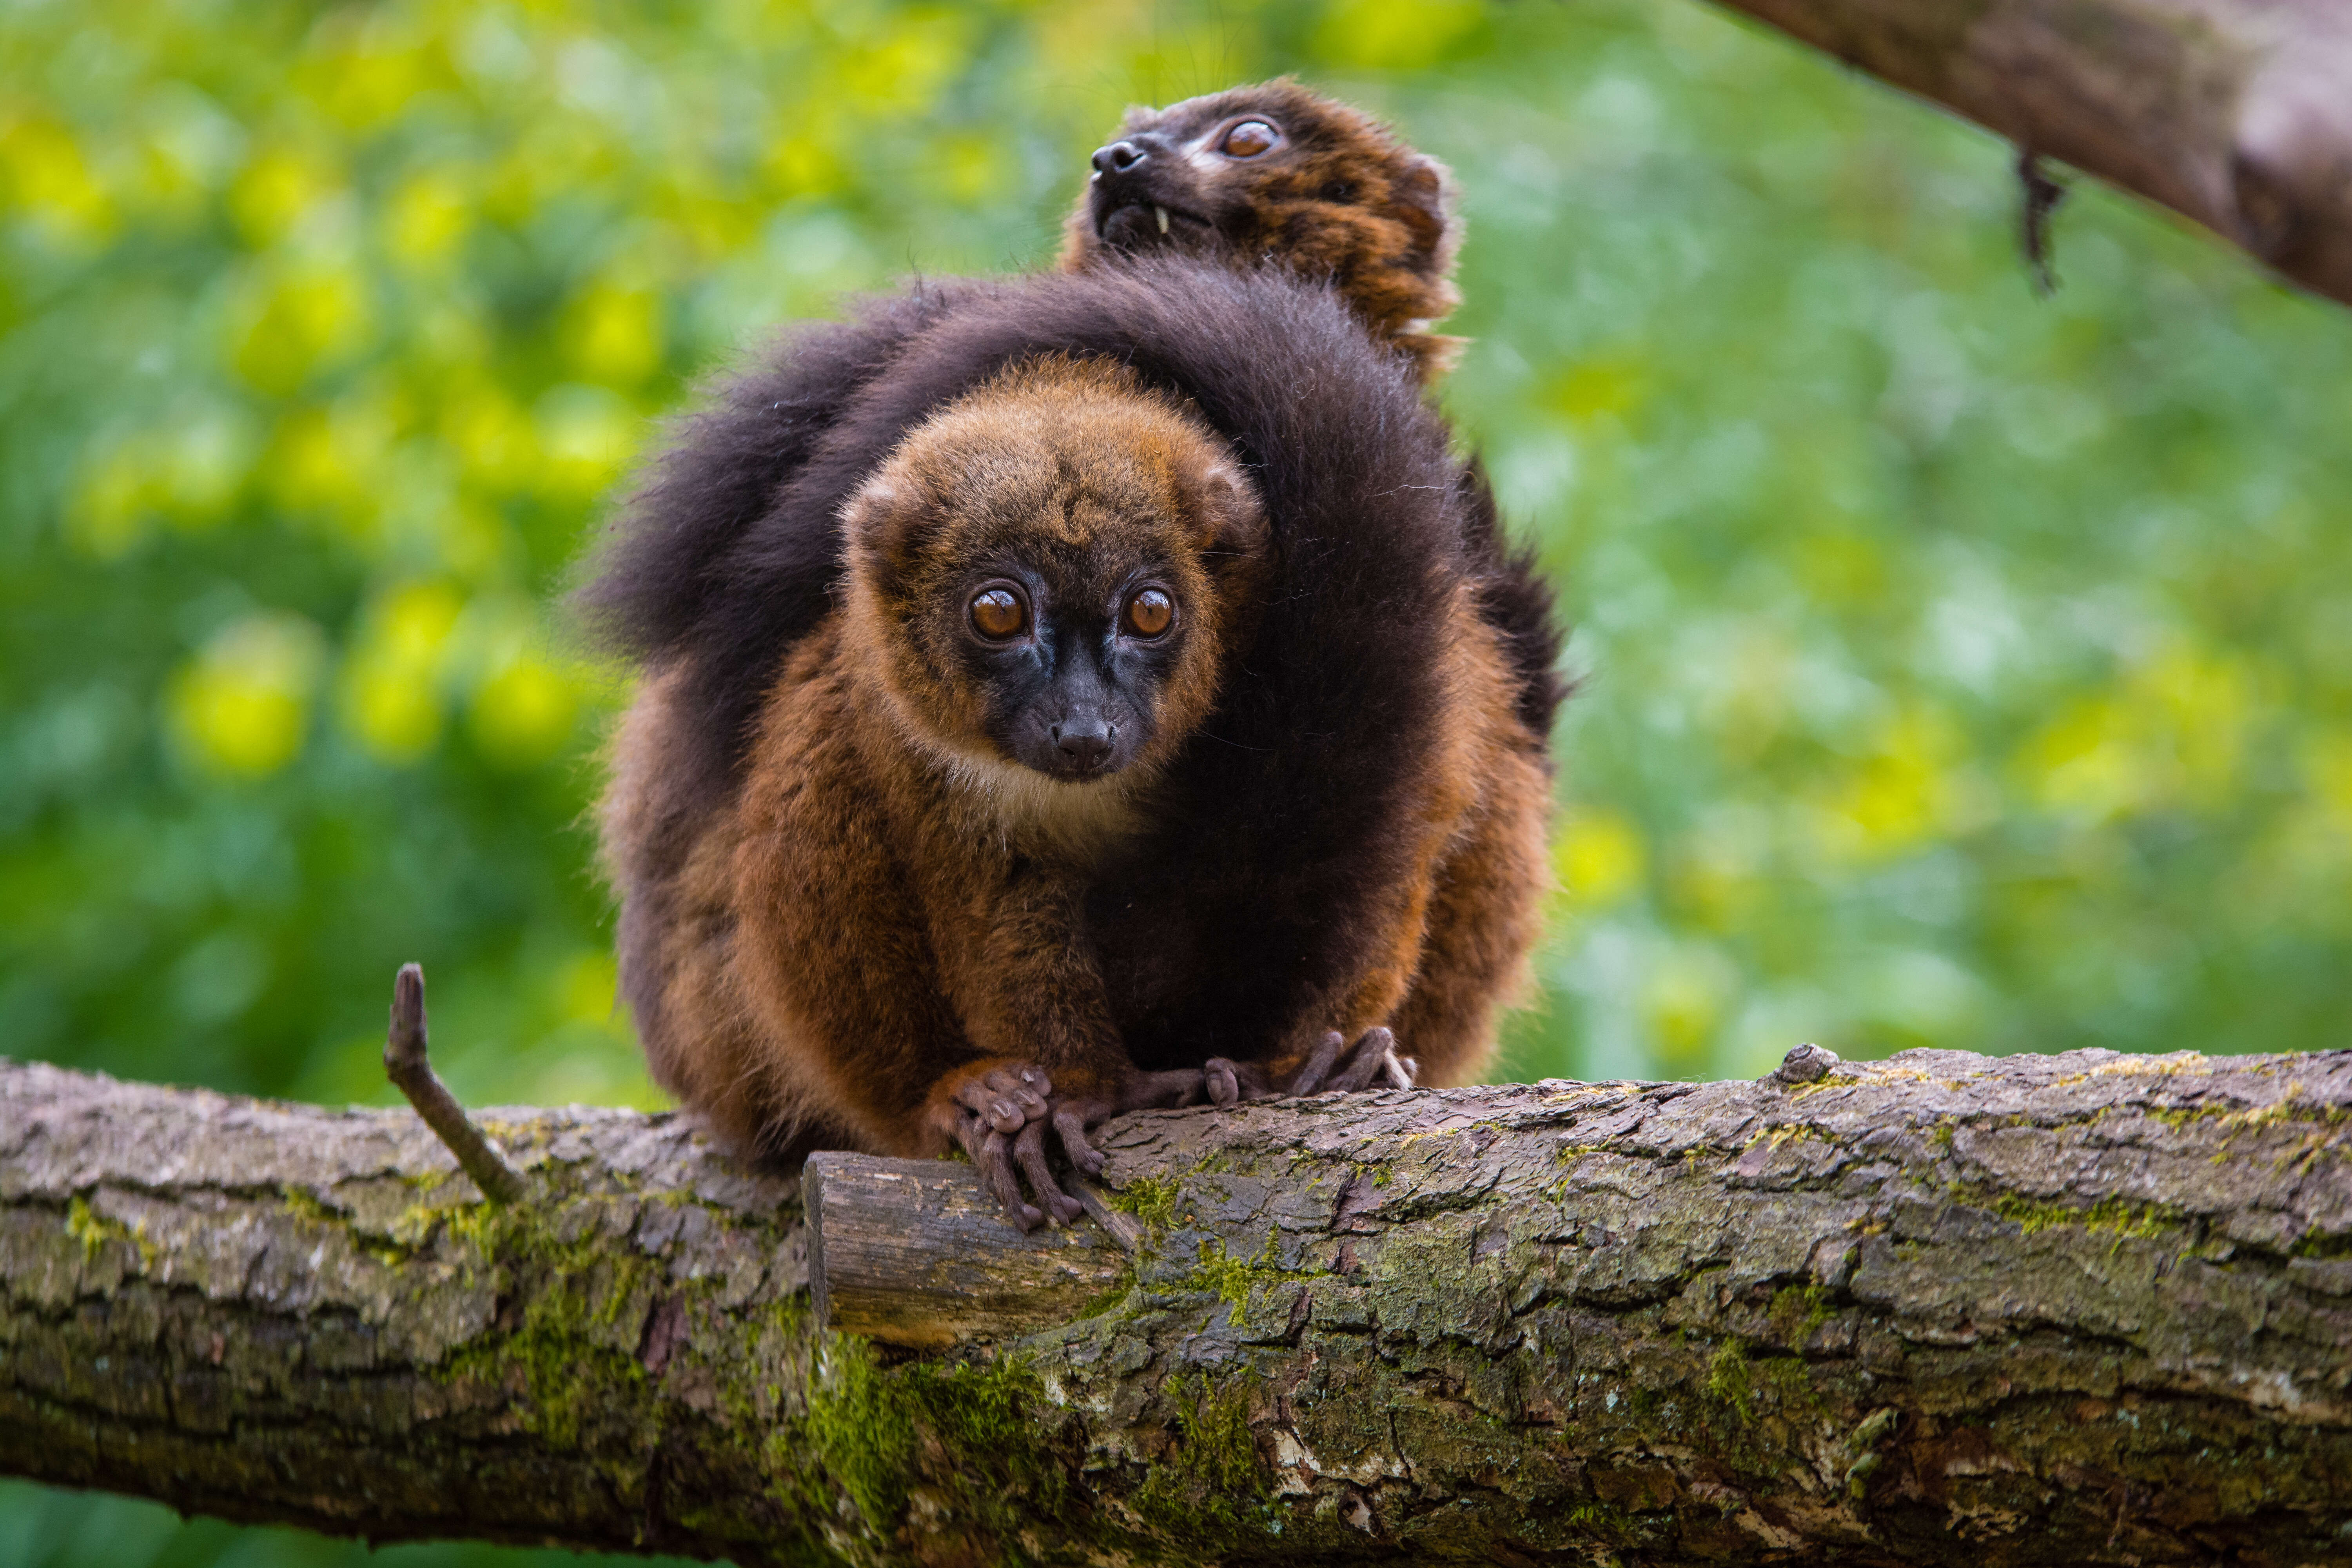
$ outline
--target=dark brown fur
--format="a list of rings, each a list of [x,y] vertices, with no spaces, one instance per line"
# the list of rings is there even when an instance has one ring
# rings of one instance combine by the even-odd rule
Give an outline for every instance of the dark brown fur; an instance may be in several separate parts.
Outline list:
[[[824,1145],[912,1153],[1006,1138],[1044,1202],[1042,1131],[1049,1122],[1080,1159],[1085,1121],[1234,1063],[1242,1089],[1291,1086],[1332,1030],[1351,1040],[1390,1026],[1435,1083],[1475,1076],[1534,934],[1549,799],[1544,730],[1508,636],[1491,620],[1493,554],[1439,420],[1329,292],[1265,275],[1166,258],[957,294],[838,410],[804,464],[805,501],[846,517],[854,563],[842,604],[762,664],[740,649],[793,570],[789,516],[771,513],[703,584],[698,616],[652,668],[617,740],[604,844],[622,901],[624,984],[659,1078],[733,1138],[777,1154]],[[1197,521],[1221,467],[1245,476],[1263,543],[1231,534],[1196,563],[1216,610],[1206,650],[1160,698],[1153,752],[1114,779],[1076,787],[1027,779],[975,717],[987,704],[915,617],[972,552],[1028,542],[1108,563],[1145,534]],[[1087,523],[1078,498],[1141,494],[1161,475],[1159,501],[1122,503],[1118,525]],[[740,700],[757,715],[740,753],[709,722]],[[895,552],[890,518],[927,518],[921,550]],[[1027,1065],[1053,1082],[1033,1096],[1007,1074]],[[1072,787],[1100,796],[1084,809],[1052,804]],[[1040,370],[1053,354],[1092,363]]]

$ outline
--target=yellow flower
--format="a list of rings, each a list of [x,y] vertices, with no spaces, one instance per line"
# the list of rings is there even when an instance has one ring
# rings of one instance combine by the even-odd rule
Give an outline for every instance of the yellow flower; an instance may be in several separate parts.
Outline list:
[[[2218,811],[2235,798],[2248,738],[2256,712],[2259,682],[2255,671],[2238,657],[2176,640],[2104,692],[2076,700],[2021,748],[2014,765],[2026,790],[2044,806],[2100,820],[2166,810]]]
[[[1605,416],[1623,419],[1641,403],[1644,392],[1643,368],[1639,361],[1624,355],[1591,358],[1569,366],[1550,380],[1540,395],[1542,403],[1579,426]]]
[[[1812,819],[1818,847],[1832,859],[1864,863],[1885,860],[1975,825],[1985,815],[1984,787],[1965,764],[1963,739],[1948,717],[1936,709],[1914,704],[1883,726],[1867,755],[1812,800]]]
[[[535,476],[541,489],[555,498],[583,502],[598,496],[620,475],[642,433],[638,418],[623,401],[605,389],[576,384],[553,388],[541,399],[537,411],[537,436],[542,457]]]
[[[444,714],[442,694],[446,652],[464,602],[455,588],[442,583],[411,583],[386,593],[368,618],[366,629],[346,660],[341,709],[345,726],[369,753],[394,765],[411,763],[429,754],[440,738]]]
[[[283,396],[300,388],[316,372],[346,359],[365,342],[372,327],[372,302],[366,280],[352,267],[330,262],[264,268],[250,279],[232,316],[231,363],[242,379],[264,393]]]
[[[640,383],[659,367],[663,351],[661,299],[650,289],[625,287],[606,279],[591,286],[573,302],[564,339],[570,345],[573,362],[590,380],[614,386],[630,386]]]
[[[1556,877],[1572,910],[1591,912],[1620,903],[1638,889],[1646,873],[1647,851],[1638,827],[1623,815],[1603,808],[1584,808],[1571,812],[1553,844],[1552,858]]]
[[[1423,65],[1443,58],[1450,48],[1474,32],[1482,16],[1483,7],[1473,0],[1339,0],[1328,7],[1313,38],[1318,55],[1340,65],[1381,68],[1401,68]]]
[[[219,632],[173,679],[168,695],[169,714],[183,752],[203,771],[231,777],[261,778],[280,771],[301,752],[307,734],[310,707],[323,654],[323,638],[312,622],[289,613],[268,612],[247,616]]]
[[[77,245],[92,245],[111,237],[116,220],[114,204],[93,174],[73,132],[50,119],[27,119],[7,128],[0,136],[0,204],[32,215],[54,237]]]
[[[1640,1013],[1667,1071],[1678,1074],[1692,1072],[1704,1065],[1704,1056],[1738,990],[1738,975],[1727,960],[1710,946],[1685,945],[1667,951],[1654,966],[1641,987]]]
[[[428,169],[411,175],[392,196],[385,208],[383,234],[386,249],[393,258],[414,272],[432,271],[452,258],[472,224],[472,207],[463,183],[452,173],[442,169]]]
[[[278,244],[314,207],[343,188],[341,174],[333,166],[316,156],[314,150],[278,145],[263,149],[248,162],[229,190],[229,209],[247,242],[257,250]]]
[[[523,651],[505,662],[476,689],[471,731],[485,755],[499,765],[518,771],[549,762],[562,752],[573,732],[580,706],[580,687],[571,674],[535,654]]]

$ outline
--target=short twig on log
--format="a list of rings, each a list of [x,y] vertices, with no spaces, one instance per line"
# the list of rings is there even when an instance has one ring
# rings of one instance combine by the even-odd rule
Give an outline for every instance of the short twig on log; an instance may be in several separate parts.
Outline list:
[[[384,1057],[386,1072],[490,1203],[502,1205],[518,1202],[527,1194],[527,1183],[474,1123],[429,1065],[423,973],[419,963],[404,963],[397,973]]]

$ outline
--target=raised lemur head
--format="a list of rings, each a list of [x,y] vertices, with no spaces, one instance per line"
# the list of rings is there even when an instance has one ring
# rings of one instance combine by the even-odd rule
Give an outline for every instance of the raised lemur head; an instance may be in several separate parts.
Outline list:
[[[1283,79],[1190,100],[1159,110],[1131,109],[1119,136],[1093,153],[1089,184],[1066,225],[1062,265],[1077,269],[1110,254],[1135,254],[1163,248],[1195,254],[1226,254],[1254,264],[1272,259],[1314,279],[1330,279],[1370,328],[1413,354],[1424,382],[1448,368],[1461,342],[1427,331],[1460,302],[1451,275],[1460,237],[1447,171],[1362,113]]]
[[[850,557],[846,626],[857,678],[877,682],[903,738],[1017,810],[1048,809],[1055,795],[1149,776],[1198,727],[1214,700],[1223,652],[1247,609],[1266,537],[1263,511],[1230,450],[1175,399],[1144,388],[1123,365],[1055,356],[1023,363],[961,397],[913,430],[845,508]]]

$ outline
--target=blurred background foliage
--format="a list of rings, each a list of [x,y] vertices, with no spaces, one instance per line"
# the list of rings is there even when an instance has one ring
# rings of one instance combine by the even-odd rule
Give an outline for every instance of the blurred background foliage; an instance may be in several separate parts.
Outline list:
[[[1906,1047],[2254,1050],[2336,1046],[2352,941],[2352,317],[2272,286],[2239,257],[2133,204],[2084,188],[2060,216],[2058,294],[2037,300],[2016,252],[2010,153],[1990,139],[1685,0],[1329,0],[1329,4],[641,5],[10,0],[0,11],[0,1049],[140,1077],[335,1100],[386,1100],[376,1057],[393,968],[417,957],[433,975],[437,1063],[468,1100],[655,1102],[614,998],[608,908],[591,868],[596,737],[624,686],[568,643],[556,600],[581,542],[663,415],[765,328],[909,274],[1034,267],[1118,110],[1287,70],[1384,113],[1458,173],[1469,230],[1456,329],[1477,340],[1444,396],[1560,587],[1583,688],[1562,727],[1561,880],[1538,1002],[1511,1026],[1509,1076],[1752,1075],[1801,1038],[1864,1057]],[[19,1486],[0,1489],[0,1562],[32,1564],[346,1563],[359,1548]],[[515,1553],[404,1548],[396,1562],[512,1561]]]

